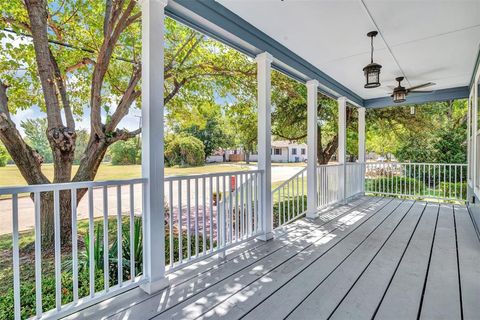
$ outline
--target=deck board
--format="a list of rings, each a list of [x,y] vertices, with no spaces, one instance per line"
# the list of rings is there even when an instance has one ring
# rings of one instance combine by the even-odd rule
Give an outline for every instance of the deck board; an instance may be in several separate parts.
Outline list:
[[[395,235],[402,237],[408,232],[409,228],[413,228],[418,216],[409,214],[414,203],[411,201],[405,201],[402,206],[398,207],[390,219],[367,238],[365,242],[350,256],[324,281],[319,284],[301,303],[288,317],[288,319],[310,319],[314,318],[327,319],[339,304],[344,296],[355,282],[357,278],[361,276],[362,272],[390,238]]]
[[[385,199],[371,199],[366,202],[362,202],[359,206],[347,207],[340,207],[329,213],[327,221],[325,217],[309,224],[309,228],[301,228],[304,232],[296,237],[289,237],[283,241],[274,241],[278,243],[271,243],[254,254],[247,253],[243,256],[228,263],[225,267],[216,269],[201,277],[197,277],[190,282],[185,282],[177,286],[170,288],[166,297],[162,294],[157,294],[155,298],[150,299],[137,306],[134,306],[123,312],[118,313],[113,319],[122,319],[127,312],[139,312],[149,317],[159,314],[166,317],[170,315],[174,316],[187,304],[197,305],[197,300],[204,300],[204,296],[213,295],[222,292],[231,290],[229,283],[233,282],[238,283],[239,279],[245,281],[266,272],[285,261],[288,257],[294,255],[309,246],[312,242],[325,236],[332,230],[339,227],[337,223],[357,210],[372,208],[376,203],[380,205],[389,201]],[[207,303],[214,303],[213,299]],[[174,306],[176,310],[171,310]]]
[[[461,315],[460,294],[456,248],[455,231],[453,213],[453,207],[450,205],[442,204],[440,206],[436,231],[433,245],[431,258],[424,295],[424,298],[420,313],[420,319],[446,319],[450,320],[461,319]]]
[[[362,212],[354,210],[348,218],[343,217],[337,221],[346,220],[343,222],[332,222],[332,226],[323,230],[318,230],[318,233],[313,233],[301,240],[294,246],[287,246],[273,255],[251,266],[239,276],[234,275],[223,280],[219,283],[209,288],[200,296],[181,303],[174,308],[158,315],[155,319],[174,319],[197,318],[235,294],[239,292],[244,288],[258,280],[268,281],[270,272],[274,270],[276,275],[284,274],[290,270],[292,271],[316,256],[322,254],[322,252],[340,241],[350,230],[348,226],[350,220],[354,220],[351,224],[353,229],[354,223],[366,218],[369,214],[362,215]],[[379,205],[390,202],[382,200]],[[334,235],[331,231],[335,231]]]
[[[372,261],[368,267],[339,305],[331,317],[331,319],[345,319],[349,318],[362,319],[371,319],[388,286],[390,281],[408,246],[423,214],[427,204],[416,202],[408,214],[408,215]]]
[[[372,217],[351,231],[339,241],[340,234],[329,243],[319,246],[314,253],[305,252],[304,256],[300,255],[290,261],[280,269],[253,283],[212,310],[205,314],[204,318],[212,319],[228,310],[229,319],[237,319],[245,315],[244,319],[261,319],[265,318],[280,319],[298,304],[304,296],[303,292],[308,292],[309,286],[313,285],[323,276],[338,265],[347,255],[353,251],[358,244],[396,209],[401,204],[401,200],[394,200],[387,205],[369,213]],[[305,279],[306,270],[314,270],[317,278]],[[243,297],[255,295],[255,299],[243,299]],[[327,251],[333,244],[337,244],[333,250]],[[317,269],[318,265],[322,266],[321,270]],[[279,305],[278,301],[283,301]]]
[[[462,298],[463,314],[465,320],[480,318],[480,305],[479,301],[480,297],[480,244],[477,235],[466,207],[456,206],[454,215],[456,224],[458,248],[458,255],[460,275],[460,281]]]
[[[427,204],[425,211],[422,217],[402,260],[401,261],[379,306],[376,314],[375,319],[388,319],[392,320],[403,319],[416,319],[418,312],[423,291],[423,287],[426,276],[437,217],[439,208],[437,204]]]
[[[295,319],[417,319],[418,314],[422,319],[462,319],[476,319],[480,313],[478,299],[480,292],[480,242],[465,206],[440,205],[418,201],[384,198],[363,197],[344,205],[329,209],[316,220],[301,219],[276,232],[275,240],[266,242],[252,241],[228,250],[224,261],[213,257],[170,274],[171,287],[150,296],[137,288],[71,315],[69,319],[259,319],[263,320],[288,318]]]

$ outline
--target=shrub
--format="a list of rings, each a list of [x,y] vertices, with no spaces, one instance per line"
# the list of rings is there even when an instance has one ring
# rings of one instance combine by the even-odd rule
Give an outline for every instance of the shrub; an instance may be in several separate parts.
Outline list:
[[[9,157],[8,153],[6,149],[3,145],[0,144],[0,167],[5,167],[8,161]]]
[[[446,198],[460,198],[460,194],[463,197],[461,198],[466,200],[467,196],[467,186],[466,182],[458,183],[441,182],[439,188],[440,195],[441,194],[445,193]]]
[[[172,166],[178,165],[179,166],[199,166],[204,164],[205,155],[204,146],[202,142],[198,139],[192,136],[184,135],[179,135],[181,136],[176,136],[171,139],[166,141],[165,154],[165,158],[167,165]]]
[[[110,148],[111,161],[113,165],[130,165],[137,164],[141,163],[141,150],[138,139],[134,138],[126,141],[119,141],[113,144]]]
[[[366,180],[366,191],[375,193],[376,192],[388,193],[401,194],[418,194],[423,195],[426,191],[427,188],[423,182],[417,179],[413,178],[397,176],[391,177],[384,177]]]

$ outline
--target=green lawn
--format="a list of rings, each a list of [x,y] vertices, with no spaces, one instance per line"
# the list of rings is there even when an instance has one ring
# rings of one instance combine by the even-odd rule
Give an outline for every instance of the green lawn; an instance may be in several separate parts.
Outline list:
[[[95,179],[97,181],[121,179],[129,179],[141,177],[141,165],[124,165],[114,166],[108,163],[106,163],[101,165]],[[232,171],[247,170],[248,166],[244,164],[209,164],[199,167],[190,167],[184,168],[174,167],[165,169],[165,173],[167,176],[176,175],[184,175],[201,174],[217,172],[227,172]],[[26,182],[15,165],[8,165],[8,166],[0,168],[0,186],[9,186],[26,185]],[[53,164],[46,164],[42,166],[43,173],[50,179],[53,178]],[[75,173],[79,166],[73,166],[73,173]]]

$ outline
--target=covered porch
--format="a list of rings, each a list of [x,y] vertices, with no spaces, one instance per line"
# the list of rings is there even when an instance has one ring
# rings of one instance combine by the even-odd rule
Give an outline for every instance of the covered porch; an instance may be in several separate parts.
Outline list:
[[[473,319],[480,313],[480,307],[477,301],[480,294],[480,246],[474,226],[465,206],[448,204],[377,197],[358,197],[344,205],[339,205],[323,212],[318,219],[300,219],[275,232],[275,240],[266,242],[252,240],[229,250],[221,261],[211,258],[172,273],[169,287],[150,296],[139,288],[67,317],[69,319],[279,319]]]
[[[142,8],[142,177],[131,180],[84,182],[0,188],[0,195],[11,195],[13,280],[15,319],[22,318],[21,284],[19,246],[19,194],[30,193],[34,201],[35,231],[35,313],[34,318],[104,319],[189,319],[206,318],[387,319],[474,319],[480,312],[480,245],[477,225],[480,221],[480,148],[478,126],[480,64],[480,4],[474,1],[431,3],[420,2],[331,1],[241,1],[143,0]],[[164,176],[164,22],[165,14],[246,54],[255,60],[257,70],[258,164],[255,170],[168,177]],[[448,100],[468,98],[468,163],[366,163],[365,117],[368,109]],[[271,70],[277,70],[306,85],[308,122],[307,143],[307,167],[272,189]],[[39,199],[42,193],[50,193],[54,199],[55,233],[55,309],[44,310],[43,305]],[[319,165],[317,157],[318,94],[326,95],[338,103],[338,149],[335,163]],[[83,280],[77,271],[80,262],[76,192],[86,192],[88,199],[88,236],[106,247],[111,247],[108,230],[114,221],[117,244],[129,239],[128,245],[116,245],[112,254],[117,258],[114,272],[108,250],[101,252],[100,260],[94,262],[97,246],[92,240],[86,245],[88,278]],[[66,302],[63,295],[60,205],[62,194],[72,198],[72,298]],[[376,60],[382,62],[381,87],[366,90],[362,67],[370,61],[371,47],[366,32],[378,30]],[[393,104],[387,85],[395,85],[395,77],[404,76],[409,88],[431,80],[432,93],[410,93],[404,102]],[[358,118],[358,161],[347,163],[347,108],[355,108]],[[103,234],[96,233],[95,222],[103,225]],[[142,234],[140,243],[134,241],[137,232]],[[451,62],[460,50],[462,58]],[[113,193],[115,205],[110,202]]]

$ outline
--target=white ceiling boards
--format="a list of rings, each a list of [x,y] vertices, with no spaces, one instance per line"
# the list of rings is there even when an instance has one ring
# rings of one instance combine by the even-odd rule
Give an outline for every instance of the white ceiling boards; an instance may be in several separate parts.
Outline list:
[[[405,86],[413,86],[430,81],[437,84],[429,88],[434,90],[468,86],[471,78],[480,41],[480,0],[463,1],[459,0],[440,1],[426,0],[421,1],[355,0],[326,1],[320,0],[217,0],[217,2],[301,57],[364,99],[368,99],[388,96],[392,89],[387,86],[396,86],[395,77],[406,76]],[[383,66],[381,73],[381,87],[373,89],[364,89],[363,67],[370,62],[370,42],[366,34],[372,30],[378,30],[380,34],[374,39],[375,52],[373,60]]]

